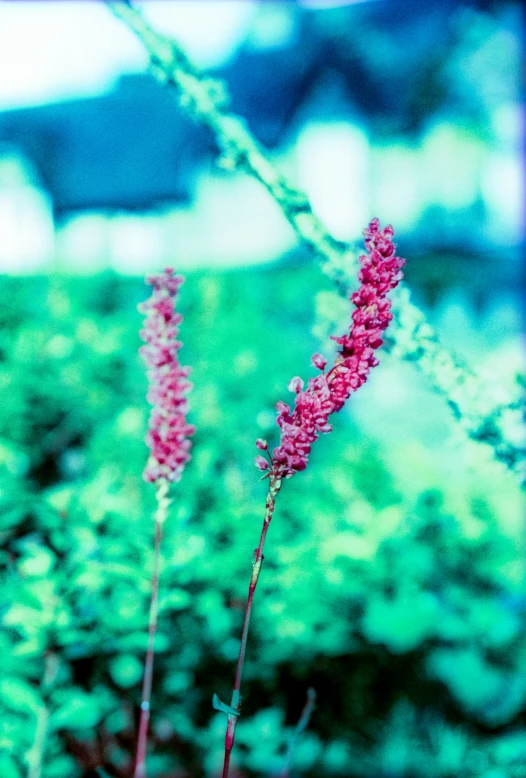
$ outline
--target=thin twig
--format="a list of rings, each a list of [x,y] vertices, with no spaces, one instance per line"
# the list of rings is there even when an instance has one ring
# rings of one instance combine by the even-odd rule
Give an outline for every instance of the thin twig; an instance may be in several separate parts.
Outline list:
[[[138,11],[128,2],[109,2],[110,8],[140,39],[150,55],[152,72],[158,80],[178,89],[181,108],[193,118],[212,131],[222,151],[220,163],[226,169],[243,171],[254,177],[266,187],[301,240],[319,256],[323,270],[334,282],[340,294],[347,295],[353,281],[356,252],[347,244],[333,238],[313,212],[307,196],[293,186],[280,174],[251,134],[242,118],[228,112],[229,95],[223,82],[205,76],[191,62],[178,44],[154,31]],[[518,411],[514,410],[514,397],[505,403],[497,403],[485,383],[469,369],[461,358],[443,347],[436,332],[420,309],[412,303],[407,291],[393,298],[393,309],[398,325],[391,332],[397,357],[416,363],[429,380],[434,388],[444,396],[454,415],[470,438],[492,447],[495,456],[519,477],[524,478],[526,449],[509,436],[510,425],[520,431],[516,439],[520,439],[523,422]]]
[[[28,769],[27,778],[40,778],[45,746],[49,713],[47,707],[44,703],[39,709],[36,715],[36,722],[34,743],[31,749],[27,753],[26,757],[28,764]]]
[[[315,709],[316,695],[314,688],[310,687],[307,692],[307,700],[301,714],[290,741],[284,768],[281,775],[281,778],[289,778],[290,767],[292,763],[292,759],[296,745],[302,733],[304,732],[308,725],[313,711]]]
[[[228,778],[231,753],[234,743],[236,725],[241,709],[241,696],[240,692],[247,642],[249,625],[255,591],[259,577],[263,560],[263,552],[267,531],[275,509],[275,498],[281,486],[281,480],[271,477],[269,485],[269,492],[267,496],[265,514],[259,544],[253,555],[251,580],[250,581],[237,665],[230,707],[232,712],[228,713],[227,729],[225,739],[225,751],[222,778]]]
[[[151,586],[151,592],[147,651],[145,659],[141,701],[141,708],[135,765],[134,778],[146,778],[146,756],[153,676],[154,654],[154,643],[158,620],[158,602],[159,582],[160,552],[163,524],[166,519],[169,504],[168,493],[168,483],[165,479],[161,479],[158,484],[157,493],[157,501],[158,505],[155,517],[154,559]]]

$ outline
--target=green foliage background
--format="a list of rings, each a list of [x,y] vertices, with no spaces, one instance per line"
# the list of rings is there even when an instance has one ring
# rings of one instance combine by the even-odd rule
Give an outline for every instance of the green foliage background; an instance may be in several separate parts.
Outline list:
[[[309,685],[316,688],[319,704],[294,756],[294,774],[308,776],[405,776],[511,778],[526,776],[526,599],[521,528],[523,502],[513,477],[473,444],[471,459],[451,447],[449,477],[445,478],[441,459],[421,441],[386,443],[366,437],[351,411],[336,418],[335,431],[318,442],[308,470],[284,485],[271,527],[252,623],[244,688],[245,703],[236,738],[236,760],[244,776],[277,776]],[[2,545],[0,710],[0,775],[4,778],[63,778],[129,775],[138,712],[152,557],[154,492],[140,479],[147,451],[142,441],[147,424],[146,381],[138,355],[140,318],[135,306],[149,293],[143,283],[107,273],[90,279],[0,278],[3,305],[0,332],[0,529]],[[176,489],[163,545],[160,628],[157,639],[149,773],[150,778],[218,775],[226,719],[211,708],[212,693],[229,699],[253,548],[257,544],[266,490],[252,464],[256,436],[276,440],[273,407],[293,374],[308,376],[309,356],[321,346],[311,332],[315,323],[311,290],[330,286],[313,267],[191,275],[181,294],[183,363],[193,365],[192,422],[197,425],[192,460]]]

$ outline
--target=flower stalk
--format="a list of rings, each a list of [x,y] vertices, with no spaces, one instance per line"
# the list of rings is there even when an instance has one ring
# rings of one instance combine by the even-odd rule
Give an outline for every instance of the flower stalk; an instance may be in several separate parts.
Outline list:
[[[277,403],[277,422],[281,435],[280,443],[270,455],[267,442],[261,438],[256,441],[256,446],[268,459],[260,454],[255,458],[255,466],[270,480],[264,520],[258,547],[254,553],[253,564],[231,703],[229,707],[214,697],[214,706],[228,714],[222,778],[228,778],[237,720],[241,710],[241,682],[254,595],[262,565],[265,539],[275,508],[275,501],[283,480],[306,468],[312,444],[321,434],[331,432],[330,415],[342,409],[350,394],[364,384],[371,368],[380,363],[373,352],[383,344],[381,335],[391,321],[390,302],[386,296],[402,278],[401,268],[405,263],[404,259],[394,256],[393,228],[388,226],[381,230],[379,220],[374,218],[364,232],[367,253],[360,257],[361,269],[358,275],[361,287],[350,296],[355,307],[349,332],[334,339],[341,347],[330,370],[325,374],[327,360],[322,354],[314,354],[311,362],[322,374],[309,380],[307,389],[303,391],[304,381],[294,376],[287,387],[296,395],[294,410],[281,401]],[[308,714],[314,703],[313,699]]]
[[[170,502],[169,493],[170,483],[179,481],[185,466],[189,460],[191,443],[189,439],[196,429],[185,420],[188,410],[187,394],[193,386],[187,379],[190,369],[180,365],[177,355],[182,343],[177,340],[178,326],[183,319],[174,309],[179,288],[185,280],[180,276],[176,276],[170,267],[159,274],[147,277],[146,281],[153,287],[152,296],[138,308],[146,316],[145,325],[140,334],[145,345],[139,350],[146,364],[149,383],[148,400],[152,406],[146,440],[150,453],[143,475],[145,480],[156,485],[157,508],[154,517],[155,529],[154,554],[149,613],[148,639],[143,678],[134,778],[145,778],[147,745],[153,678],[155,637],[157,629],[161,540]]]

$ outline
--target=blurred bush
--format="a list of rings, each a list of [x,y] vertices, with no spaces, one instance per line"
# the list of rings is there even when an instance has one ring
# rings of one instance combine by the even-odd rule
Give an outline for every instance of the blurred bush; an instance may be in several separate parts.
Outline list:
[[[271,529],[248,648],[243,714],[238,727],[236,759],[245,776],[278,775],[309,685],[318,691],[318,708],[295,753],[294,770],[306,776],[419,776],[505,778],[526,776],[526,612],[520,495],[510,475],[486,460],[479,471],[467,467],[461,458],[447,481],[434,455],[418,441],[385,447],[365,437],[353,415],[342,413],[333,434],[318,443],[308,470],[285,485]],[[147,422],[146,383],[137,353],[140,318],[135,305],[148,294],[142,283],[108,273],[88,279],[1,279],[0,380],[3,402],[0,424],[0,532],[2,540],[0,715],[0,774],[6,778],[62,778],[129,775],[134,748],[146,630],[152,551],[154,492],[140,479],[146,453],[142,440]],[[192,462],[177,488],[164,542],[149,768],[151,778],[218,775],[226,721],[210,706],[213,692],[229,698],[252,553],[257,541],[265,492],[252,465],[255,437],[275,438],[273,407],[293,373],[304,373],[318,342],[311,336],[313,304],[305,304],[305,289],[320,287],[314,268],[191,275],[182,295],[184,363],[193,365],[192,422],[197,425]]]

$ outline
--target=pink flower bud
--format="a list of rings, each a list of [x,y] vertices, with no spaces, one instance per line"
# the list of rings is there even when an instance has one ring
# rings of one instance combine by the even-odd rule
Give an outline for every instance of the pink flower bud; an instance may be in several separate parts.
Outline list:
[[[314,366],[323,371],[327,363],[327,359],[322,355],[317,353],[312,356],[311,360]]]
[[[288,386],[288,390],[293,392],[298,393],[303,389],[304,383],[301,378],[296,376],[292,378],[289,382]]]
[[[260,438],[256,440],[256,447],[260,450],[264,451],[268,449],[268,444],[266,440]]]
[[[265,471],[269,469],[269,464],[267,460],[262,456],[258,455],[259,456],[256,456],[254,461],[257,468],[261,471]]]

